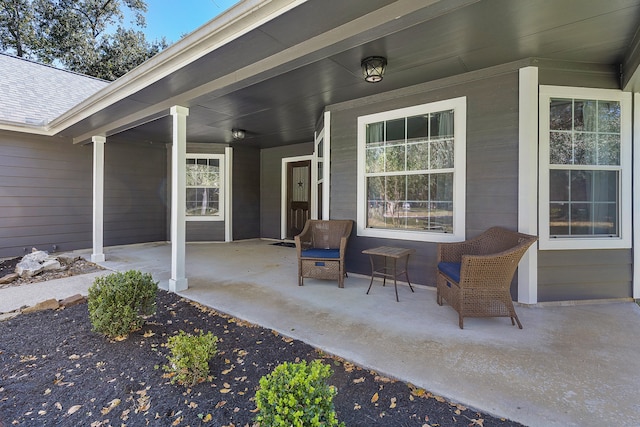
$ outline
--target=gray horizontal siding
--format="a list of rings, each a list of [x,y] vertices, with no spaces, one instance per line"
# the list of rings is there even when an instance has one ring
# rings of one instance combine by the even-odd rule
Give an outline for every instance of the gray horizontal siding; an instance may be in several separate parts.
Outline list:
[[[223,221],[188,221],[186,224],[186,238],[187,242],[204,242],[225,241],[225,226]]]
[[[93,151],[91,145],[76,145],[61,139],[2,132],[0,138],[0,257],[18,256],[34,247],[53,252],[54,244],[59,252],[92,247],[92,163]],[[166,221],[165,204],[166,153],[163,146],[131,143],[111,143],[107,141],[105,148],[105,205],[104,238],[105,246],[162,240],[166,240],[165,225]]]
[[[281,235],[281,187],[282,159],[286,157],[292,157],[312,154],[314,149],[313,143],[305,143],[261,150],[260,169],[260,236],[264,238],[270,238],[279,239]]]
[[[627,249],[610,249],[606,250],[538,251],[538,301],[579,300],[621,298],[632,297],[632,251]]]
[[[233,157],[233,239],[238,240],[256,238],[260,238],[260,150],[247,147],[234,148]]]
[[[29,136],[8,132],[0,132],[0,257],[20,256],[34,247],[52,252],[54,244],[60,251],[87,247],[91,246],[92,202],[92,152],[91,147],[73,145],[70,141],[36,136]]]

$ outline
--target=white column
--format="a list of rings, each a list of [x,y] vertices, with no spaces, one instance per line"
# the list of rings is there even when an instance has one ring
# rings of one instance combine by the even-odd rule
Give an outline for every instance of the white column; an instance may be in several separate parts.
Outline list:
[[[186,275],[185,261],[186,243],[186,226],[185,222],[186,212],[186,118],[189,113],[188,107],[174,106],[170,110],[173,120],[173,131],[171,193],[171,243],[172,247],[171,254],[171,277],[169,281],[169,291],[174,292],[185,290],[189,287]]]
[[[538,235],[538,220],[537,216],[538,208],[538,160],[538,67],[526,67],[519,70],[519,164],[518,193],[519,197],[518,206],[518,228],[520,232],[534,235]],[[526,304],[536,304],[538,289],[537,285],[538,271],[538,247],[535,243],[525,254],[519,264],[518,271],[518,302]]]
[[[104,208],[104,145],[107,139],[103,136],[92,136],[93,148],[93,251],[91,258],[91,262],[105,262],[105,257],[103,250],[104,216],[103,212]]]
[[[225,241],[229,242],[233,241],[233,228],[232,189],[233,163],[233,147],[226,147],[225,152],[224,183],[224,195],[225,199],[224,204],[225,208],[224,216],[225,214]]]

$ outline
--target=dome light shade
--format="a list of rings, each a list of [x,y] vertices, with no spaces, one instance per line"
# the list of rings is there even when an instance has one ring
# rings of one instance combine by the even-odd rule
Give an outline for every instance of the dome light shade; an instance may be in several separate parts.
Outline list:
[[[386,68],[387,62],[386,58],[378,56],[372,56],[366,58],[361,61],[361,65],[364,78],[367,82],[371,82],[373,83],[378,82],[382,80]]]
[[[232,138],[235,140],[241,140],[245,138],[245,131],[241,129],[232,129]]]

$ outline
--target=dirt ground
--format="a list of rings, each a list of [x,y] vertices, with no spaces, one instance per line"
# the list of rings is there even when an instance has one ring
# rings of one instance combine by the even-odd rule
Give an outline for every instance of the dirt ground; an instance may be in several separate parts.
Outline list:
[[[338,418],[348,426],[457,426],[521,426],[517,423],[492,417],[451,402],[406,383],[390,379],[319,351],[304,343],[228,316],[159,289],[156,314],[148,318],[144,327],[122,342],[114,342],[91,330],[86,303],[59,310],[24,314],[0,323],[0,427],[17,426],[222,426],[226,427],[253,426],[256,408],[254,398],[260,379],[281,362],[321,359],[333,369],[329,382],[339,390],[334,400]],[[210,331],[219,338],[218,353],[210,362],[212,380],[189,388],[170,383],[161,367],[167,363],[166,340],[181,330],[187,332]]]

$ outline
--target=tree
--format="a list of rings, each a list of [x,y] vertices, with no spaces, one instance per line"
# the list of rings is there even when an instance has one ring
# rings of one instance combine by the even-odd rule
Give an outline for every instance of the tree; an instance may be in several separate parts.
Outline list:
[[[59,65],[69,70],[109,80],[116,79],[166,47],[168,42],[163,38],[150,44],[141,31],[123,27],[124,16],[124,8],[128,8],[133,14],[133,25],[140,28],[145,26],[144,14],[147,9],[145,0],[0,0],[1,11],[0,48],[14,54],[46,63]]]

